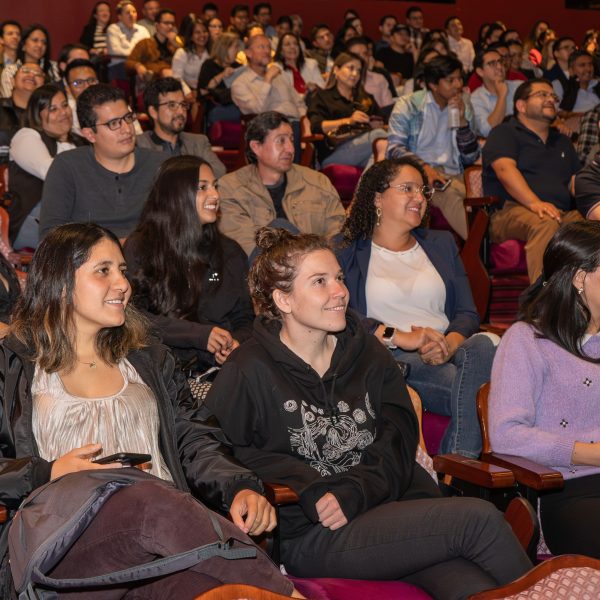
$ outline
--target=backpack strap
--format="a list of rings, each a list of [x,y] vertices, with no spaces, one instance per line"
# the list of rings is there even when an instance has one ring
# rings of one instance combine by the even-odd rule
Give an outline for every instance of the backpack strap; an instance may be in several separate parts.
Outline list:
[[[98,587],[145,580],[160,577],[191,568],[203,561],[216,556],[229,560],[252,558],[257,557],[257,548],[252,544],[235,538],[223,539],[222,529],[215,516],[209,510],[208,515],[219,538],[218,541],[177,554],[152,561],[107,574],[75,579],[57,579],[48,577],[41,572],[37,566],[32,569],[32,580],[36,583],[55,589],[65,589]],[[25,590],[18,600],[28,600],[33,597]],[[248,546],[247,548],[233,548],[232,546],[235,541]]]

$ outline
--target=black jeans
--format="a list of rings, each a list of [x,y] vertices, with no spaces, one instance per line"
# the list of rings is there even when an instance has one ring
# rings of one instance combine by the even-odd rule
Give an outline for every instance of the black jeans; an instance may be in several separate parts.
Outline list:
[[[500,512],[489,502],[471,498],[440,498],[399,501],[384,504],[358,516],[347,525],[335,532],[316,524],[310,531],[299,538],[288,540],[282,544],[283,563],[292,575],[303,577],[333,577],[388,580],[403,580],[421,587],[436,599],[463,599],[474,593],[505,584],[519,577],[532,567],[531,563]]]
[[[209,509],[195,501],[191,495],[149,480],[121,490],[112,496],[51,574],[55,578],[79,578],[107,573],[174,554],[216,541],[217,535],[208,516]],[[284,595],[292,594],[292,584],[261,549],[257,549],[257,557],[250,559],[227,560],[220,557],[213,557],[191,568],[160,579],[130,586],[93,591],[61,593],[60,597],[82,600],[150,599],[163,600],[167,598],[190,600],[208,590],[225,583],[242,583],[263,587]],[[225,537],[250,540],[234,524],[217,515]]]
[[[600,475],[589,476],[566,480],[563,489],[555,492],[540,494],[540,512],[542,529],[546,543],[553,554],[575,553],[600,558]]]

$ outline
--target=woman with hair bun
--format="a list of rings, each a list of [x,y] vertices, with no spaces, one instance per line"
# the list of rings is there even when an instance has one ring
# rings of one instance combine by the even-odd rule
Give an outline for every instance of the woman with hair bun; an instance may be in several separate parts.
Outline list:
[[[239,344],[250,336],[254,314],[247,287],[247,257],[236,242],[220,233],[217,227],[219,208],[218,184],[210,165],[202,159],[191,156],[171,157],[163,163],[143,210],[138,226],[126,241],[125,249],[136,305],[148,314],[163,336],[163,340],[185,362],[196,359],[195,369],[202,371],[217,363],[221,365]]]
[[[404,580],[420,585],[435,598],[456,599],[502,584],[522,575],[531,565],[500,513],[489,502],[464,498],[443,498],[431,477],[414,461],[420,429],[401,372],[391,355],[374,336],[365,333],[356,314],[347,310],[349,295],[339,263],[325,240],[312,234],[294,235],[285,230],[264,228],[258,231],[257,244],[262,250],[250,269],[249,284],[258,315],[252,338],[231,355],[214,382],[206,401],[233,445],[235,456],[263,480],[289,485],[299,496],[299,504],[280,508],[281,556],[287,571],[296,576]]]
[[[540,495],[540,517],[545,540],[552,554],[575,553],[600,558],[600,542],[598,535],[600,520],[600,406],[598,391],[600,379],[600,223],[595,220],[564,224],[550,241],[544,253],[542,278],[528,290],[517,321],[503,336],[493,365],[489,403],[489,427],[493,451],[527,458],[561,472],[565,480],[564,489]]]

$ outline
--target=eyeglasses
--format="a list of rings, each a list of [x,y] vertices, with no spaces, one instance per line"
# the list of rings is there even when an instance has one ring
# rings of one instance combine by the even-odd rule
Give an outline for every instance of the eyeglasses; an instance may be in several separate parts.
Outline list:
[[[558,103],[560,99],[556,94],[552,92],[542,91],[538,91],[533,93],[531,93],[528,97],[527,95],[527,99],[534,97],[539,97],[544,99],[544,100],[548,98],[552,99],[555,103]]]
[[[416,183],[412,182],[403,183],[394,185],[389,185],[389,188],[393,188],[398,190],[403,193],[413,196],[422,195],[427,201],[431,199],[433,195],[435,190],[431,187],[426,185],[420,185]]]
[[[190,104],[184,101],[180,102],[176,101],[165,101],[167,102],[158,103],[157,107],[166,106],[170,111],[174,111],[180,108],[187,112],[190,108]]]
[[[94,77],[90,77],[86,79],[77,79],[71,82],[71,84],[75,89],[85,86],[89,86],[94,85],[99,83],[98,79]]]
[[[174,21],[160,21],[159,24],[163,24],[162,25],[175,27],[176,26],[176,22]]]
[[[106,126],[109,130],[114,131],[119,130],[124,122],[128,125],[132,124],[135,120],[137,116],[135,112],[131,111],[121,117],[112,119],[104,123],[96,123],[96,126]]]
[[[37,70],[27,67],[21,67],[20,71],[24,74],[28,75],[32,75],[35,77],[40,78],[44,78],[45,74],[41,70]]]
[[[503,60],[501,59],[495,59],[497,60],[493,60],[486,63],[485,64],[484,66],[489,66],[493,68],[495,68],[502,65],[503,64]]]
[[[210,182],[200,180],[196,189],[201,192],[206,192],[209,188],[213,187],[213,190],[218,191],[219,187],[219,185],[218,181]]]

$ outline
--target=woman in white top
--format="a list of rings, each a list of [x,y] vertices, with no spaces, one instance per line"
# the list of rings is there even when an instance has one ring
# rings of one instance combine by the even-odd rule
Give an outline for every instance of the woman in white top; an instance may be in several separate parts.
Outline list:
[[[432,230],[422,227],[429,200],[433,194],[421,165],[410,157],[378,162],[363,174],[348,217],[338,255],[350,294],[350,306],[362,314],[367,329],[378,337],[393,353],[396,359],[411,365],[407,380],[419,393],[426,409],[452,417],[441,444],[441,452],[455,452],[476,458],[481,450],[481,438],[475,404],[476,393],[481,385],[489,380],[496,340],[478,332],[479,320],[467,278],[455,243],[450,232]]]
[[[33,92],[29,100],[25,114],[24,125],[11,139],[9,174],[11,192],[16,196],[9,207],[10,221],[10,236],[15,248],[36,248],[39,240],[38,235],[40,202],[45,178],[55,156],[64,151],[72,149],[84,142],[71,133],[73,123],[72,112],[64,92],[55,84],[46,84]]]
[[[178,79],[184,81],[191,89],[195,98],[199,74],[203,63],[209,56],[207,49],[209,38],[209,33],[206,25],[200,18],[196,18],[184,35],[184,47],[177,50],[173,56],[172,65],[173,76]]]
[[[325,83],[323,77],[320,72],[317,61],[311,58],[305,57],[300,41],[297,35],[292,33],[286,33],[280,39],[275,54],[274,60],[291,86],[303,97],[308,93],[313,91],[318,88],[325,88]]]
[[[122,0],[117,4],[116,13],[119,21],[110,25],[107,30],[107,41],[108,53],[112,60],[109,65],[109,79],[126,79],[124,66],[125,60],[129,55],[137,43],[143,39],[149,38],[150,34],[146,28],[137,24],[137,11],[131,0]]]
[[[72,485],[85,483],[91,470],[120,469],[120,463],[98,464],[92,460],[119,452],[151,454],[150,461],[141,466],[150,476],[129,469],[106,473],[106,479],[133,478],[134,483],[109,497],[51,574],[55,578],[74,578],[111,572],[174,554],[215,541],[217,521],[232,547],[255,547],[246,534],[257,535],[276,526],[275,512],[264,497],[257,477],[234,460],[216,421],[194,406],[185,378],[168,349],[151,338],[145,321],[129,302],[131,293],[120,243],[112,233],[90,222],[58,226],[44,238],[33,259],[23,300],[13,322],[12,335],[0,345],[2,390],[7,410],[0,413],[0,486],[3,503],[13,510],[35,489],[52,481],[46,493],[63,495],[64,474]],[[92,600],[129,598],[133,587],[144,585],[143,598],[192,598],[222,583],[250,583],[290,596],[294,586],[259,548],[254,559],[208,561],[163,578],[95,591],[73,590],[76,596]],[[232,523],[211,512],[190,494],[231,515]]]
[[[21,65],[27,63],[34,63],[39,64],[46,76],[46,81],[60,81],[60,75],[57,63],[50,60],[50,40],[48,32],[44,26],[39,24],[35,24],[24,30],[17,50],[17,59],[16,63],[8,66],[3,69],[0,81],[0,97],[10,97],[14,84],[14,75]]]

